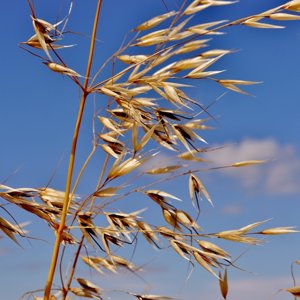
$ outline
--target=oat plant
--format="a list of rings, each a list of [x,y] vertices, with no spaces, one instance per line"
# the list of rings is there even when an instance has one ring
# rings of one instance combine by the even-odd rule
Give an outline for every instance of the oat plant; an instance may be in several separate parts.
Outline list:
[[[95,1],[95,15],[90,37],[90,44],[85,74],[80,74],[64,61],[64,49],[77,46],[63,44],[66,33],[72,37],[72,28],[68,28],[68,21],[77,2],[70,1],[66,17],[59,21],[41,19],[36,13],[36,5],[42,5],[42,1],[28,1],[33,35],[20,43],[20,47],[32,55],[63,80],[71,80],[80,93],[81,97],[71,145],[65,191],[49,187],[31,188],[15,188],[2,184],[0,194],[3,201],[11,204],[0,217],[0,228],[5,236],[20,245],[27,235],[26,228],[13,217],[14,205],[30,214],[27,219],[38,218],[49,224],[49,230],[56,236],[45,286],[25,294],[24,299],[75,299],[79,298],[114,299],[105,286],[100,287],[80,273],[79,264],[102,275],[106,273],[117,273],[123,268],[141,277],[140,267],[134,264],[134,253],[140,239],[160,251],[173,251],[190,266],[191,274],[194,268],[200,268],[214,276],[219,283],[221,295],[226,299],[229,287],[227,272],[229,268],[238,268],[237,263],[228,251],[218,246],[218,239],[253,245],[261,244],[264,236],[296,232],[295,227],[283,227],[259,229],[267,221],[258,221],[235,229],[216,232],[207,232],[201,222],[202,200],[215,205],[202,181],[203,174],[225,168],[237,168],[264,163],[254,158],[226,165],[215,165],[205,159],[205,153],[211,151],[218,156],[218,148],[209,146],[212,141],[206,140],[215,118],[210,112],[210,106],[201,103],[190,96],[190,86],[197,87],[198,81],[211,82],[233,92],[248,94],[243,88],[259,82],[226,77],[226,72],[215,67],[215,63],[227,55],[231,55],[235,50],[210,47],[210,40],[216,40],[231,26],[249,26],[258,29],[272,29],[283,28],[281,21],[300,20],[300,0],[295,0],[257,14],[231,21],[221,20],[202,23],[199,17],[215,6],[234,5],[237,1],[213,0],[177,1],[178,9],[165,12],[137,25],[126,37],[120,48],[101,64],[94,59],[98,30],[110,30],[106,28],[98,28],[99,18],[107,12],[101,10],[102,0]],[[93,147],[78,173],[74,172],[77,144],[85,108],[89,105],[95,107]],[[95,154],[100,152],[101,171],[94,187],[87,195],[81,195],[78,186]],[[135,291],[121,290],[123,294],[139,300],[173,299],[164,295],[139,294]],[[162,187],[168,183],[179,179],[187,198],[181,199],[171,191]],[[121,209],[117,204],[124,203],[133,197],[140,198],[140,206]],[[157,208],[155,220],[144,218],[145,209],[150,202]],[[65,268],[66,252],[71,252],[71,268]],[[190,201],[190,209],[186,212],[178,200]],[[299,297],[298,287],[286,290]],[[109,67],[112,71],[108,79],[102,76]],[[165,155],[173,157],[173,163],[164,162]],[[132,258],[123,255],[123,248],[132,253]],[[153,167],[153,161],[160,163]]]

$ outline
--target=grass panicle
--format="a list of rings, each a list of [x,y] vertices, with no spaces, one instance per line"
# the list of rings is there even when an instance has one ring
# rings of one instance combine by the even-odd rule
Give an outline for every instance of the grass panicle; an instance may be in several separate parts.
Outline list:
[[[294,0],[260,13],[232,21],[222,20],[201,23],[201,18],[192,18],[214,6],[233,5],[238,1],[221,0],[183,1],[179,8],[155,16],[135,27],[128,35],[133,37],[126,42],[101,65],[94,57],[102,0],[97,1],[85,73],[81,75],[64,61],[64,49],[75,45],[63,45],[68,20],[72,12],[73,2],[71,0],[67,17],[55,23],[41,19],[36,15],[33,1],[28,0],[31,15],[32,35],[19,45],[35,56],[52,71],[61,75],[62,80],[70,79],[82,93],[71,145],[65,191],[60,191],[50,187],[32,188],[14,188],[0,184],[0,197],[6,203],[20,208],[33,217],[47,223],[55,238],[50,266],[42,298],[35,292],[33,298],[46,300],[80,298],[109,299],[108,291],[79,274],[79,264],[94,270],[101,276],[109,272],[117,274],[124,269],[140,277],[141,268],[128,259],[121,248],[131,249],[134,255],[138,240],[143,240],[155,249],[174,251],[193,268],[198,266],[218,279],[222,298],[227,299],[229,285],[227,271],[230,267],[235,267],[231,254],[218,245],[219,240],[255,245],[262,244],[266,235],[276,235],[298,232],[294,227],[275,227],[253,231],[256,227],[263,226],[266,221],[256,222],[237,229],[207,233],[199,217],[203,209],[201,202],[204,198],[212,206],[217,205],[217,200],[213,200],[203,181],[203,172],[221,169],[245,167],[267,163],[254,157],[248,160],[220,166],[206,159],[205,152],[213,152],[217,157],[220,147],[209,146],[209,132],[215,119],[209,111],[209,107],[190,97],[191,84],[196,85],[198,80],[210,82],[227,90],[246,95],[248,87],[260,81],[227,78],[224,70],[220,70],[217,63],[226,56],[234,54],[235,50],[210,47],[210,42],[226,32],[227,27],[246,26],[261,29],[281,29],[284,21],[300,20],[300,1]],[[77,174],[74,170],[78,139],[80,132],[85,108],[92,97],[100,99],[101,105],[95,109],[93,148]],[[28,234],[3,205],[4,217],[0,217],[0,229],[4,235],[19,245]],[[88,195],[82,195],[77,187],[88,166],[97,157],[102,157],[102,167],[95,186]],[[149,203],[160,212],[157,219],[148,219],[145,209],[135,208],[125,211],[117,207],[119,201],[127,201],[135,195],[145,208]],[[187,201],[166,188],[161,188],[161,184],[178,179],[192,202],[183,209],[182,203]],[[174,298],[151,294],[141,294],[125,290],[121,292],[141,300],[163,299],[168,300]],[[64,269],[67,249],[73,253],[70,269]],[[285,289],[297,298],[300,294],[299,285]],[[166,153],[173,158],[172,162],[160,160],[157,166],[154,162]],[[107,78],[103,78],[107,66],[111,66],[113,71]],[[56,282],[56,273],[62,281]]]

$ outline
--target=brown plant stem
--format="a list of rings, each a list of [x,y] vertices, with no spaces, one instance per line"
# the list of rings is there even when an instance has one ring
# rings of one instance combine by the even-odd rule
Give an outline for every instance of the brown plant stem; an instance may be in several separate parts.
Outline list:
[[[75,160],[77,143],[81,125],[85,105],[88,94],[87,88],[88,86],[91,69],[94,53],[95,43],[99,17],[102,3],[102,0],[98,0],[94,21],[89,53],[89,56],[86,70],[85,79],[83,87],[83,91],[81,99],[76,123],[74,131],[69,162],[64,201],[60,223],[56,233],[56,238],[53,250],[52,257],[44,292],[44,300],[49,300],[55,272],[63,233],[65,229],[66,218],[69,207],[71,202],[70,193],[72,181],[74,165]]]
[[[75,258],[73,262],[72,268],[70,274],[66,288],[63,289],[63,291],[62,300],[65,300],[70,289],[73,278],[75,271],[79,256],[81,249],[83,245],[84,239],[85,239],[83,235],[82,234],[81,240],[79,244],[78,248],[76,252]]]

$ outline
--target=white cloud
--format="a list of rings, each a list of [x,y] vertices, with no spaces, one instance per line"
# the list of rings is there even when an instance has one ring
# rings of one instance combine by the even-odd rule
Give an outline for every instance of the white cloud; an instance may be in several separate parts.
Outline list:
[[[235,179],[244,187],[251,189],[259,189],[267,193],[274,195],[280,195],[295,194],[300,192],[300,156],[293,145],[281,145],[273,139],[258,140],[252,139],[247,139],[238,144],[230,144],[224,148],[218,151],[208,153],[207,155],[209,159],[213,161],[218,165],[227,165],[236,162],[248,160],[269,160],[269,163],[236,169],[224,169],[222,173]]]
[[[299,181],[300,175],[300,159],[295,157],[291,157],[293,158],[288,160],[278,162],[272,167],[268,177],[266,181],[266,186],[268,190],[274,193],[279,192],[279,193],[290,194],[299,192],[300,180]]]

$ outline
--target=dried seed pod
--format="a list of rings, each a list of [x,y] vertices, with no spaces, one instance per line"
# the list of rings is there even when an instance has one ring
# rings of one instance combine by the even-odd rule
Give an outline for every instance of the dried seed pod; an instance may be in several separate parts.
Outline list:
[[[240,167],[249,166],[253,165],[262,164],[266,162],[265,160],[247,160],[249,161],[245,161],[237,162],[232,164],[231,167]]]
[[[230,257],[230,254],[218,246],[213,243],[207,241],[203,241],[197,240],[197,242],[202,249],[206,252],[208,252],[212,253],[225,257]]]
[[[94,225],[92,221],[92,217],[91,213],[87,212],[80,212],[77,216],[77,220],[80,227],[80,229],[82,233],[89,243],[94,247],[94,242],[102,249],[97,242],[96,239],[98,239],[97,229],[95,225]]]
[[[188,160],[200,162],[207,162],[209,161],[205,159],[200,157],[194,156],[197,154],[202,151],[199,150],[198,148],[197,150],[193,150],[184,152],[179,155],[178,154],[178,158],[186,160]]]
[[[229,231],[223,231],[216,234],[215,235],[216,237],[235,242],[243,243],[247,244],[256,245],[262,244],[262,241],[256,238],[245,236],[240,232],[237,230],[231,230]]]
[[[296,297],[300,297],[300,286],[293,286],[295,287],[287,288],[284,290],[288,292],[290,293],[294,296]],[[299,5],[299,11],[300,9],[300,3]]]
[[[199,225],[184,211],[180,210],[176,210],[175,213],[176,221],[184,226],[188,228],[191,228],[195,230],[199,230],[201,229]]]
[[[100,296],[95,294],[88,290],[83,288],[71,287],[70,290],[74,295],[87,298],[102,299]]]
[[[134,29],[137,31],[147,30],[152,28],[158,25],[167,19],[175,15],[176,13],[175,11],[171,11],[171,12],[166,13],[155,17],[143,23]]]
[[[271,235],[277,235],[282,234],[295,233],[300,231],[293,229],[296,227],[274,227],[276,228],[271,228],[265,229],[259,232],[260,234]]]
[[[214,80],[224,87],[231,90],[242,94],[249,95],[248,93],[240,89],[237,85],[251,85],[261,83],[261,82],[248,81],[242,80],[241,80],[224,79],[220,80]]]
[[[141,157],[137,157],[135,158],[131,157],[120,164],[115,165],[111,168],[109,173],[107,177],[110,179],[119,177],[127,174],[139,167],[145,160],[146,159],[141,159]]]
[[[146,223],[141,221],[137,221],[137,225],[139,229],[140,233],[141,231],[142,233],[148,242],[153,245],[157,246],[156,242],[160,240],[158,238],[155,233],[155,232],[151,227],[150,225]]]
[[[166,227],[162,226],[158,227],[156,227],[156,229],[160,235],[168,239],[182,240],[184,239],[183,236],[173,231]]]
[[[108,188],[104,188],[99,190],[94,193],[94,196],[99,197],[112,197],[116,195],[117,195],[116,192],[117,191],[121,188],[119,187],[106,187]]]
[[[269,15],[268,18],[275,20],[283,21],[296,20],[300,20],[300,16],[298,15],[283,13],[276,13]]]
[[[191,254],[189,249],[187,249],[183,243],[180,243],[176,240],[169,240],[170,244],[175,251],[176,252],[183,258],[191,262],[190,258],[185,255],[188,255],[190,256]]]
[[[123,62],[129,64],[134,64],[146,62],[146,59],[149,57],[145,55],[131,55],[133,56],[127,55],[120,55],[122,56],[117,56],[118,59]]]
[[[75,71],[71,69],[57,63],[51,62],[50,62],[43,63],[48,66],[48,68],[57,73],[61,73],[60,74],[69,76],[74,77],[83,77]]]
[[[173,166],[169,166],[158,168],[152,169],[148,171],[146,171],[146,174],[152,175],[156,175],[169,173],[173,172],[182,167],[184,166],[182,165],[171,165]]]
[[[98,286],[91,282],[83,278],[76,278],[76,281],[85,289],[93,293],[98,294],[99,294],[101,290]]]
[[[219,282],[220,290],[222,295],[225,300],[227,299],[228,291],[228,282],[227,267],[224,272],[224,273],[223,277],[220,270],[219,275]]]
[[[191,173],[189,177],[189,191],[190,197],[192,201],[193,206],[195,207],[195,201],[194,201],[196,198],[196,202],[198,210],[200,210],[199,200],[198,199],[198,195],[199,195],[201,199],[203,193],[204,196],[211,205],[213,206],[213,203],[209,194],[204,186],[200,180],[197,176]]]
[[[92,268],[101,274],[103,274],[103,272],[99,267],[94,261],[94,258],[89,256],[80,256],[84,263],[88,265],[88,266]]]
[[[177,229],[181,231],[182,231],[181,226],[180,228],[179,223],[176,216],[176,212],[175,211],[171,209],[167,209],[166,207],[162,207],[162,210],[163,216],[167,223],[171,225],[173,227],[171,228]]]
[[[199,1],[197,0],[193,2],[186,8],[186,10],[184,12],[185,15],[191,15],[196,14],[196,13],[201,11],[211,6],[211,4],[198,5],[196,4],[199,4]]]
[[[18,227],[12,224],[8,221],[1,217],[0,218],[0,231],[1,229],[3,233],[17,244],[20,246],[20,245],[15,236],[15,234],[22,235],[20,236],[25,236],[25,232],[22,229],[20,225],[18,225]]]
[[[300,12],[300,1],[298,0],[294,0],[287,2],[285,6],[284,5],[284,9],[290,10],[293,11]]]
[[[285,28],[284,26],[280,26],[266,23],[258,22],[251,18],[243,22],[242,24],[248,26],[261,29],[281,29]]]
[[[206,256],[201,254],[197,251],[193,251],[193,253],[192,253],[195,259],[200,265],[201,266],[210,273],[219,279],[219,276],[215,273],[211,267],[211,266],[215,266],[214,265]]]
[[[122,267],[134,272],[138,270],[139,268],[130,262],[123,258],[119,256],[113,255],[111,255],[110,258],[113,264],[117,266],[118,267]]]
[[[98,118],[101,123],[107,128],[118,134],[123,135],[120,129],[118,124],[111,119],[109,118],[99,116]]]

